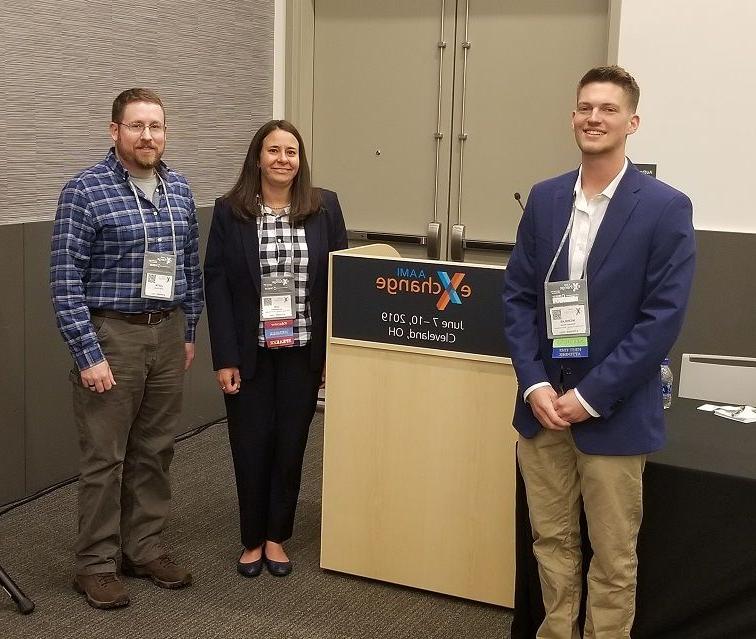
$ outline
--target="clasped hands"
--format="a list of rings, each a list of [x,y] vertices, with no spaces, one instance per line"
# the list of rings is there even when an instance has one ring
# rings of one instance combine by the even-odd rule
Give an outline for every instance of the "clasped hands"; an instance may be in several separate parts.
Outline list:
[[[535,416],[541,425],[546,429],[560,431],[568,429],[571,425],[587,420],[591,416],[577,398],[574,390],[570,390],[559,396],[552,386],[543,386],[532,391],[528,396],[527,400]]]

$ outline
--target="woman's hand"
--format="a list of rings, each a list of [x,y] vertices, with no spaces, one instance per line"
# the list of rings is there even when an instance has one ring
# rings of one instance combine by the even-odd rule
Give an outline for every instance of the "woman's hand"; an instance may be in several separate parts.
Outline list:
[[[216,378],[220,388],[225,394],[236,394],[240,391],[241,381],[239,368],[233,367],[231,368],[223,368],[216,371]]]

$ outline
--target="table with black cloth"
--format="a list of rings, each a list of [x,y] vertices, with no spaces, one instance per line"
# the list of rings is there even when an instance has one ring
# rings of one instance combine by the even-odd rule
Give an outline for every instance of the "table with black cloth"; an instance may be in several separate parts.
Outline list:
[[[639,559],[636,618],[632,633],[633,639],[756,639],[756,424],[743,424],[696,409],[705,402],[676,398],[672,407],[666,412],[668,439],[665,449],[650,456],[644,476],[644,516],[638,540]],[[515,611],[511,634],[512,639],[533,639],[544,615],[536,562],[532,550],[532,540],[524,485],[518,469],[516,505],[516,574]],[[590,558],[590,549],[583,517],[584,581]],[[584,582],[581,624],[584,618],[585,588]]]

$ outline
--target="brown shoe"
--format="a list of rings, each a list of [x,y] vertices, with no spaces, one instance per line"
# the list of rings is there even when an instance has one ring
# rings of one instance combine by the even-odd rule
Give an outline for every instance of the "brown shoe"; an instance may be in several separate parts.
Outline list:
[[[129,594],[114,572],[85,575],[76,575],[73,585],[74,589],[81,594],[84,594],[89,605],[98,609],[111,609],[129,605]]]
[[[170,589],[176,589],[191,585],[192,581],[192,575],[184,568],[175,563],[167,554],[165,554],[145,564],[139,565],[133,564],[124,557],[122,565],[122,573],[131,577],[149,578],[159,587]]]

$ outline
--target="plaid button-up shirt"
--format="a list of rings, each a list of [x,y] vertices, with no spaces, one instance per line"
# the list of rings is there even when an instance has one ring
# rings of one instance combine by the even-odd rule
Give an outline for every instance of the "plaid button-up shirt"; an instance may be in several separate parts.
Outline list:
[[[308,268],[309,258],[304,225],[292,226],[289,221],[288,206],[284,215],[275,215],[269,207],[263,206],[261,216],[257,218],[261,276],[282,276],[288,273],[293,275],[295,286],[295,315],[293,327],[294,346],[304,346],[310,342],[312,320],[308,292]],[[264,324],[262,319],[259,324],[258,345],[265,346]]]
[[[80,370],[91,367],[104,359],[90,316],[90,309],[106,309],[129,313],[138,313],[169,309],[180,305],[186,316],[186,342],[194,342],[196,325],[203,307],[203,291],[198,249],[198,225],[193,197],[186,179],[161,162],[158,170],[168,193],[161,188],[159,207],[137,190],[149,238],[149,251],[174,252],[167,198],[170,205],[176,239],[176,261],[175,298],[171,301],[141,298],[142,273],[145,248],[145,229],[134,194],[128,181],[128,175],[112,148],[104,160],[79,174],[65,185],[59,199],[51,246],[50,288],[59,328]]]

